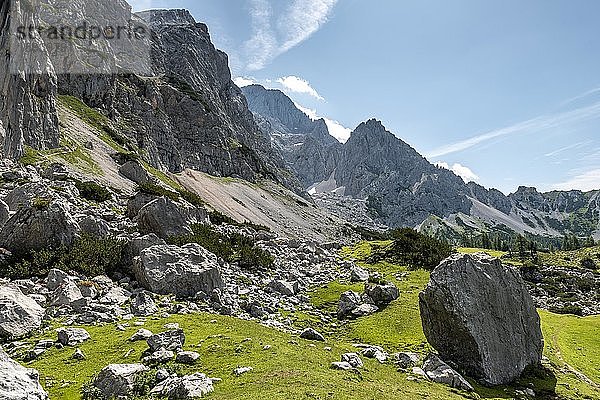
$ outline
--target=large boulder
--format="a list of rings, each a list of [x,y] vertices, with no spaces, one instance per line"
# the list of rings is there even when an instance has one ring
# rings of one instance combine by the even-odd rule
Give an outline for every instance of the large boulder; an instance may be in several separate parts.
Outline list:
[[[21,290],[15,285],[10,284],[0,287],[0,337],[5,337],[11,339],[23,337],[40,328],[41,326],[45,311],[35,300],[23,294]]]
[[[140,256],[134,261],[134,274],[139,283],[152,292],[159,294],[174,294],[179,297],[194,297],[198,292],[211,293],[214,289],[224,286],[221,276],[219,263],[216,256],[197,244],[188,244],[182,247],[174,246],[153,246],[142,251]]]
[[[126,178],[138,184],[156,183],[156,178],[149,174],[149,173],[139,161],[135,160],[131,160],[122,165],[119,169],[119,173]]]
[[[185,343],[185,335],[183,329],[176,329],[153,335],[147,339],[147,343],[149,347],[151,352],[155,352],[161,349],[165,349],[171,351],[179,350],[182,349]]]
[[[507,384],[518,378],[527,367],[541,364],[543,341],[539,318],[532,299],[518,271],[503,265],[500,261],[485,255],[456,255],[444,261],[432,272],[430,282],[420,296],[420,306],[423,329],[429,342],[439,353],[443,360],[450,361],[471,376],[489,385]]]
[[[194,373],[196,374],[180,377],[174,376],[167,379],[152,389],[150,393],[152,395],[159,396],[175,400],[185,400],[201,398],[214,391],[212,380],[204,374],[200,373]]]
[[[10,211],[9,207],[4,201],[0,200],[0,227],[2,227],[10,217]]]
[[[393,283],[389,282],[384,284],[377,284],[369,283],[365,284],[365,294],[371,298],[377,307],[384,308],[399,297],[399,290]]]
[[[61,200],[56,200],[41,198],[36,198],[19,209],[4,225],[0,231],[0,246],[16,254],[25,254],[32,250],[38,251],[43,249],[60,247],[62,245],[70,246],[80,230],[79,226],[71,214],[67,203]]]
[[[94,382],[93,385],[100,390],[105,399],[116,398],[120,396],[131,396],[137,376],[149,370],[150,369],[141,364],[112,364],[101,370]]]
[[[194,223],[203,223],[207,221],[207,215],[206,210],[195,207],[183,200],[176,202],[166,197],[160,197],[148,203],[141,208],[137,216],[138,229],[143,234],[149,234],[153,233],[162,238],[165,239],[175,236],[187,235],[192,233],[190,226]]]
[[[0,349],[0,399],[5,400],[44,400],[48,399],[48,395],[43,389],[39,382],[39,374],[36,370],[25,368],[10,358],[4,351]]]

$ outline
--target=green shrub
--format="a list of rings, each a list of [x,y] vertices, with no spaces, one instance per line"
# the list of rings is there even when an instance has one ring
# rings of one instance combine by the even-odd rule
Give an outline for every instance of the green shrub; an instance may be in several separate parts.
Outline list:
[[[403,228],[391,232],[393,241],[390,245],[374,251],[369,262],[374,263],[382,261],[388,261],[396,264],[405,265],[413,269],[420,269],[433,270],[441,261],[450,256],[453,252],[452,247],[446,243],[422,234],[410,228]]]
[[[182,198],[191,204],[197,207],[202,207],[206,204],[202,198],[196,194],[192,192],[182,189],[183,190],[178,190],[178,192]]]
[[[40,197],[37,197],[32,200],[32,206],[38,210],[45,210],[49,207],[52,202],[52,199]]]
[[[256,231],[265,231],[269,232],[271,231],[269,227],[263,225],[257,224],[247,221],[240,223],[228,216],[218,211],[214,210],[214,211],[209,212],[210,222],[215,225],[221,225],[226,224],[235,226],[240,227],[248,227],[253,229]]]
[[[84,234],[74,242],[70,248],[65,246],[55,249],[46,249],[39,251],[34,251],[24,256],[15,256],[0,266],[0,276],[12,279],[23,279],[31,277],[44,277],[53,267],[65,271],[74,271],[92,277],[115,272],[122,263],[125,241],[113,238],[100,238],[90,235]]]
[[[90,181],[83,182],[78,180],[74,180],[75,185],[79,192],[81,197],[87,200],[96,202],[101,203],[112,199],[112,193],[105,187],[98,184],[94,182]]]
[[[179,193],[166,189],[158,185],[150,183],[143,183],[138,186],[138,191],[142,193],[161,197],[163,196],[168,198],[174,201],[178,201],[180,197]]]
[[[252,269],[253,268],[271,268],[274,263],[274,258],[267,252],[255,246],[255,243],[253,239],[237,233],[233,233],[228,236],[215,231],[211,226],[203,224],[194,224],[192,227],[193,234],[189,235],[174,237],[169,240],[169,243],[181,246],[190,243],[197,243],[212,253],[231,263],[237,263],[240,267]]]
[[[581,265],[583,268],[595,270],[599,268],[598,267],[596,263],[592,258],[588,257],[581,260]]]

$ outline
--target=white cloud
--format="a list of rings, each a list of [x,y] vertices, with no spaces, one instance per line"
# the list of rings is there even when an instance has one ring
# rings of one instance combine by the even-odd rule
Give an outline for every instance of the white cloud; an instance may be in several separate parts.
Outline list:
[[[471,182],[475,182],[479,181],[479,176],[474,173],[471,169],[458,163],[456,163],[451,166],[445,162],[438,162],[434,164],[439,167],[447,169],[453,172],[458,176],[462,178],[466,183]]]
[[[296,76],[287,76],[277,79],[277,80],[283,87],[292,92],[298,93],[307,94],[320,100],[324,100],[324,98],[311,86],[309,82],[303,79]]]
[[[283,34],[283,43],[281,47],[282,52],[287,51],[309,38],[313,34],[319,30],[321,26],[328,21],[328,16],[338,0],[295,0],[291,6],[288,14],[284,15],[278,22],[278,28]]]
[[[552,188],[555,190],[579,190],[584,191],[600,190],[600,169],[595,169],[579,175],[577,175],[564,182],[553,185]]]
[[[297,103],[294,103],[297,108],[308,116],[313,120],[317,120],[323,118],[328,128],[330,135],[337,139],[339,142],[344,143],[349,139],[352,132],[352,130],[343,126],[342,124],[337,121],[324,117],[320,117],[317,112],[317,110],[308,108],[302,106]]]
[[[335,138],[342,143],[345,143],[350,138],[352,131],[351,129],[347,128],[342,125],[337,121],[326,118],[324,118],[329,130],[329,133]]]
[[[280,15],[275,17],[271,0],[251,0],[250,14],[252,21],[252,38],[245,43],[245,50],[248,58],[247,69],[253,71],[262,69],[278,56],[288,51],[304,41],[320,29],[322,25],[326,23],[331,12],[338,0],[295,0],[285,8]]]
[[[241,88],[243,87],[252,85],[256,83],[252,78],[242,77],[237,77],[233,79],[233,81],[237,86]]]
[[[311,109],[304,107],[301,105],[295,102],[294,103],[294,104],[299,110],[303,112],[313,120],[315,120],[319,119],[316,109]]]
[[[521,122],[514,125],[492,131],[461,141],[443,146],[428,153],[427,158],[434,158],[466,150],[480,144],[499,137],[517,134],[522,134],[538,132],[545,130],[600,117],[600,102],[592,105],[561,113],[542,116]]]
[[[154,0],[128,0],[129,3],[132,7],[133,11],[137,12],[138,11],[146,10],[154,8],[152,4]]]

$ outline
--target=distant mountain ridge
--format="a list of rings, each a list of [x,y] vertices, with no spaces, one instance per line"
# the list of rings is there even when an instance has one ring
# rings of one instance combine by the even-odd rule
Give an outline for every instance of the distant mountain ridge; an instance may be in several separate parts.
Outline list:
[[[345,144],[341,144],[330,135],[324,122],[312,120],[295,106],[292,100],[279,90],[268,90],[256,84],[242,89],[250,108],[261,128],[280,149],[287,164],[297,174],[300,181],[315,193],[322,191],[337,193],[359,199],[366,199],[372,213],[379,222],[392,227],[408,226],[415,227],[433,235],[455,237],[486,232],[517,233],[555,237],[571,234],[583,237],[592,236],[600,239],[600,190],[586,193],[578,191],[540,193],[534,188],[521,187],[518,191],[507,196],[495,189],[487,189],[473,182],[466,183],[451,171],[433,165],[409,145],[387,130],[380,121],[373,119],[358,125]]]

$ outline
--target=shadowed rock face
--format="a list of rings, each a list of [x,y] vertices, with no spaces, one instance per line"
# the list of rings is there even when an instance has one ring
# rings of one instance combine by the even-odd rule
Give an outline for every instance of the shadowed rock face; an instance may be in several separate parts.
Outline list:
[[[511,268],[502,265],[500,261],[484,255],[461,255],[449,258],[440,264],[433,272],[429,283],[424,291],[420,293],[420,305],[423,328],[428,341],[439,353],[442,359],[453,363],[469,375],[489,385],[507,384],[517,379],[528,366],[541,364],[543,342],[539,317],[529,294],[519,273]]]
[[[23,48],[16,47],[11,44],[13,37],[10,33],[11,23],[26,26],[36,25],[37,17],[33,11],[20,2],[3,1],[0,7],[0,46],[3,56],[0,61],[0,157],[16,159],[22,155],[25,145],[43,149],[57,146],[59,137],[58,122],[55,97],[57,90],[57,79],[41,40],[31,40],[30,45],[35,57],[23,52]],[[20,63],[27,63],[28,72],[16,73]]]

